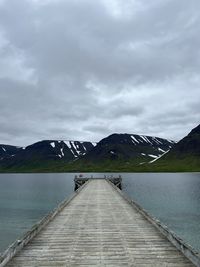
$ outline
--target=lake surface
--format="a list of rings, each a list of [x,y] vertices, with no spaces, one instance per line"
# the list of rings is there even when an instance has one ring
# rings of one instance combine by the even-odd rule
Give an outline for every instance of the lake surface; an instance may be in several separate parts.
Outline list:
[[[165,224],[179,236],[196,249],[200,251],[200,173],[174,173],[166,174],[122,173],[123,183],[123,189],[128,195],[145,209]],[[0,252],[2,252],[5,248],[29,229],[35,223],[60,203],[64,198],[68,197],[73,193],[74,187],[73,179],[75,174],[0,174]],[[90,172],[89,176],[99,177],[103,177],[105,174],[91,174]]]

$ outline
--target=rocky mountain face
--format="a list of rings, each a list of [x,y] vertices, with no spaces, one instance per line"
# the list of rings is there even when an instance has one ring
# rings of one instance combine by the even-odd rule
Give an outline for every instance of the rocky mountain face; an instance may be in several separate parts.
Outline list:
[[[113,134],[101,140],[83,159],[94,162],[99,162],[107,160],[111,160],[112,161],[116,160],[125,161],[134,160],[136,164],[143,164],[148,162],[152,162],[156,160],[171,149],[174,146],[175,142],[171,140],[162,139],[162,138],[141,135],[131,134]]]

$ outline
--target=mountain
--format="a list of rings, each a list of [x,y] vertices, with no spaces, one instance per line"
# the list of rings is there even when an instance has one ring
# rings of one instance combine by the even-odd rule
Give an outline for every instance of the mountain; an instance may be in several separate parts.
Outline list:
[[[153,166],[154,167],[158,170],[163,171],[200,171],[200,125],[197,126],[197,127],[193,129],[190,133],[176,144],[173,147],[170,151],[170,152],[165,155],[158,160],[157,161]]]
[[[103,139],[90,151],[83,157],[79,159],[75,162],[70,164],[72,170],[76,170],[76,169],[88,171],[114,171],[121,170],[125,171],[130,170],[141,169],[145,164],[156,161],[159,158],[165,153],[169,151],[173,147],[175,143],[174,141],[161,138],[141,135],[131,134],[117,134],[115,133]]]
[[[97,170],[104,171],[106,170],[111,171],[134,169],[139,166],[142,166],[150,162],[153,162],[159,158],[165,153],[171,149],[174,145],[173,141],[155,137],[132,134],[113,134],[103,139],[98,143],[74,141],[54,140],[45,140],[37,142],[24,148],[19,148],[15,153],[11,153],[7,156],[0,159],[0,170],[8,172],[27,172],[62,171],[93,171]]]
[[[161,138],[142,135],[130,134],[113,134],[103,139],[98,143],[74,141],[54,140],[46,140],[35,143],[24,148],[7,145],[0,145],[0,171],[5,172],[44,172],[89,171],[93,172],[98,171],[135,171],[160,172],[191,171],[200,171],[200,124],[185,137],[177,143],[173,141]]]
[[[97,161],[108,159],[112,160],[125,159],[123,160],[133,159],[131,158],[137,159],[140,164],[150,161],[159,157],[164,153],[171,149],[174,144],[173,141],[160,138],[141,135],[121,134],[113,134],[101,140],[94,149],[90,151],[91,152],[86,155],[85,159]]]
[[[12,155],[7,157],[3,157],[0,161],[0,166],[2,170],[15,171],[19,171],[40,170],[42,171],[49,168],[54,169],[58,168],[62,166],[68,162],[77,160],[77,158],[83,156],[91,150],[97,143],[88,142],[55,140],[43,140],[28,146],[20,150],[16,153]],[[2,150],[4,147],[2,145]]]
[[[26,157],[31,158],[36,156],[37,157],[48,159],[57,159],[74,160],[80,156],[84,155],[93,148],[96,144],[90,142],[70,141],[45,140],[33,144],[29,146],[27,146],[23,152],[23,156],[26,155]]]
[[[0,160],[7,158],[13,157],[14,156],[18,153],[24,149],[21,147],[20,147],[9,145],[0,144]]]
[[[188,135],[178,142],[174,148],[172,149],[170,154],[176,155],[178,157],[185,157],[189,155],[199,156],[200,158],[200,125],[199,125],[191,131]]]

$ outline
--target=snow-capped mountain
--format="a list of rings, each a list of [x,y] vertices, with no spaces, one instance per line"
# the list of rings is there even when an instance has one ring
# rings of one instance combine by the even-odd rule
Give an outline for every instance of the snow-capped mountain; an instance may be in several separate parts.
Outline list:
[[[110,160],[125,160],[134,159],[136,164],[143,164],[148,162],[152,162],[159,158],[166,153],[173,147],[175,143],[174,141],[156,137],[140,135],[132,134],[113,134],[105,138],[100,141],[95,148],[88,153],[85,158],[89,160],[95,161]]]
[[[73,160],[79,157],[84,155],[92,149],[96,144],[97,143],[87,142],[74,141],[54,140],[46,140],[38,142],[26,147],[23,152],[25,153],[23,154],[36,154],[36,156],[41,155],[45,156],[45,158],[65,159],[69,160]]]
[[[19,147],[7,145],[0,145],[0,171],[7,172],[43,172],[89,171],[166,171],[199,171],[200,161],[200,125],[195,128],[185,137],[177,143],[171,140],[156,137],[132,134],[113,134],[103,139],[98,143],[74,141],[56,140],[46,140],[35,143],[26,147]]]
[[[63,162],[63,164],[74,161],[83,156],[91,150],[96,144],[96,143],[89,142],[71,141],[57,140],[43,140],[23,148],[21,148],[15,153],[10,153],[7,157],[3,157],[0,161],[0,166],[4,169],[10,168],[14,169],[23,168],[32,168],[32,166],[36,166],[36,167],[40,166],[41,168],[46,165],[50,165],[59,164]],[[3,144],[2,149],[3,151],[4,146]]]
[[[0,169],[4,171],[16,171],[20,172],[27,171],[63,171],[72,170],[74,171],[87,169],[87,166],[96,166],[100,169],[104,164],[114,170],[116,166],[122,166],[126,170],[127,163],[131,166],[140,166],[146,163],[152,163],[161,157],[166,153],[174,146],[175,142],[173,141],[156,137],[132,134],[113,134],[103,139],[98,143],[61,140],[43,140],[23,148],[18,148],[15,153],[10,153],[5,157],[1,157],[0,164]],[[2,154],[6,148],[2,144]],[[96,168],[91,167],[90,171]]]

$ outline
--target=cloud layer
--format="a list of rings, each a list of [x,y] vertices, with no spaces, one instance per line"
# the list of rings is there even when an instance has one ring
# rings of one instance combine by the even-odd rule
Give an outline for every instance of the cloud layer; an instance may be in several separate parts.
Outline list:
[[[0,119],[0,143],[7,143],[21,145],[26,145],[41,139],[72,139],[97,141],[109,134],[115,132],[153,135],[178,140],[186,134],[196,125],[200,123],[200,79],[199,75],[200,63],[200,2],[196,0],[156,0],[150,3],[143,0],[67,0],[45,0],[41,1],[31,0],[0,0],[0,104],[1,108]]]

